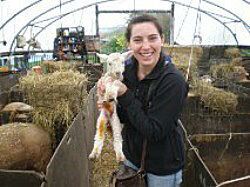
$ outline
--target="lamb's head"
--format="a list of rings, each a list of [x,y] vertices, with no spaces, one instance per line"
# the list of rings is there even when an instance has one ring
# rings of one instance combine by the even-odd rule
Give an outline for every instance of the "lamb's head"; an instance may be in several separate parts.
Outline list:
[[[123,72],[125,68],[124,63],[125,60],[131,56],[132,52],[133,51],[129,51],[121,54],[119,53],[112,53],[108,55],[104,54],[98,54],[97,52],[97,56],[100,58],[101,62],[106,64],[106,69],[103,71],[106,73],[108,73],[116,77],[116,78],[121,80],[122,78],[122,72]]]

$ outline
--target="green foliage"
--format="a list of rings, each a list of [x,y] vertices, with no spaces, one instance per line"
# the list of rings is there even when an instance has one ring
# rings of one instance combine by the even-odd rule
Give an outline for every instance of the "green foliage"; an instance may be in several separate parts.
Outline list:
[[[123,51],[126,47],[126,42],[125,38],[124,33],[119,33],[117,34],[109,40],[106,44],[102,45],[101,49],[102,53],[109,54],[115,52],[119,52]]]

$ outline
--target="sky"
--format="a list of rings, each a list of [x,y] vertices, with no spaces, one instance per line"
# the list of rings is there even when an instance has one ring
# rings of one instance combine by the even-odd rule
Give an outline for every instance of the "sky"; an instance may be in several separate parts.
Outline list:
[[[234,39],[228,30],[224,26],[214,19],[202,13],[198,13],[195,9],[189,8],[175,4],[174,40],[181,45],[190,45],[200,43],[196,41],[193,43],[193,37],[195,33],[201,36],[202,40],[200,44],[205,45],[235,45],[236,43]],[[28,26],[28,29],[22,29],[30,20],[34,19],[33,23],[39,21],[55,16],[59,16],[65,13],[78,8],[89,5],[92,5],[96,2],[101,2],[105,0],[72,0],[71,3],[66,4],[35,19],[41,13],[52,7],[60,4],[60,0],[41,0],[41,1],[17,16],[4,27],[0,32],[0,52],[9,51],[13,39],[17,33],[23,34],[27,40],[32,36],[38,32],[41,28]],[[56,28],[65,27],[72,27],[81,25],[85,27],[85,34],[90,35],[94,35],[96,30],[95,21],[95,6],[91,6],[77,12],[61,18],[38,35],[37,39],[41,44],[43,49],[53,49],[53,41],[56,35]],[[114,1],[99,4],[99,10],[146,10],[150,9],[159,10],[170,10],[171,6],[171,3],[163,0],[113,0]],[[217,4],[231,11],[242,19],[250,26],[250,4],[242,0],[209,0],[209,1]],[[11,17],[19,10],[38,0],[0,0],[0,26]],[[99,27],[101,28],[126,26],[128,15],[126,14],[100,14],[99,19]],[[221,9],[211,5],[203,0],[174,0],[196,8],[200,5],[200,9],[235,19],[235,17]],[[242,23],[231,23],[233,22],[225,24],[236,34],[240,45],[250,45],[250,29],[246,30]],[[218,19],[224,22],[228,21],[229,19],[213,15]],[[42,27],[49,23],[48,21],[34,25]],[[7,46],[3,46],[1,42],[4,40],[8,41]],[[62,4],[69,0],[61,0]],[[199,18],[197,22],[196,21],[197,14]]]

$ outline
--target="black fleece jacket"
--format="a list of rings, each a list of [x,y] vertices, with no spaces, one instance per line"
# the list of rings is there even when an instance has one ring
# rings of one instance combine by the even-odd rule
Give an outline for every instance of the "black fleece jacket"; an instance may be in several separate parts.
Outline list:
[[[124,126],[122,133],[123,139],[123,151],[127,159],[140,168],[140,163],[142,151],[142,144],[145,137],[148,141],[146,159],[146,171],[158,175],[167,175],[175,173],[184,167],[184,153],[183,138],[177,126],[177,120],[179,117],[187,95],[188,87],[182,75],[171,62],[166,64],[166,60],[170,58],[161,53],[160,60],[150,74],[140,81],[138,80],[137,75],[138,62],[132,57],[125,69],[124,74],[124,82],[129,89],[122,96],[118,97],[118,106],[117,108],[119,117]],[[148,106],[147,98],[148,90],[150,84],[155,84],[151,98]]]

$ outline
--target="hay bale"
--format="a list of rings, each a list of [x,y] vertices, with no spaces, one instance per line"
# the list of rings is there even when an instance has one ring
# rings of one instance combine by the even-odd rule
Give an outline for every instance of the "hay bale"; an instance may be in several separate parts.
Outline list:
[[[233,93],[214,87],[210,84],[202,81],[197,81],[196,84],[197,82],[195,89],[195,95],[198,95],[204,106],[205,107],[209,108],[216,112],[227,114],[232,114],[236,112],[236,108],[238,104],[237,95],[236,95]]]
[[[231,63],[235,66],[242,66],[243,65],[242,60],[243,60],[242,57],[236,57],[238,58],[233,58],[231,61]]]
[[[192,46],[164,46],[163,51],[167,54],[171,56],[174,62],[179,62],[181,63],[188,64],[191,52]],[[193,46],[192,64],[193,63],[197,65],[197,64],[203,53],[203,51],[202,47],[197,46]]]
[[[41,67],[45,70],[44,72],[48,73],[52,73],[58,71],[62,72],[63,71],[67,71],[71,69],[72,70],[76,71],[79,66],[83,64],[82,63],[81,61],[64,61],[60,60],[62,61],[46,61],[42,62],[41,66],[43,66]]]
[[[183,74],[185,76],[186,76],[189,63],[192,46],[164,46],[163,50],[167,55],[171,56],[173,62],[176,66]],[[189,73],[189,80],[191,80],[191,81],[197,78],[198,76],[198,69],[197,65],[203,53],[203,51],[201,47],[197,46],[193,46],[193,54],[191,58],[191,65]]]
[[[34,107],[33,118],[33,123],[40,125],[54,135],[55,131],[59,124],[66,133],[67,128],[71,123],[74,117],[83,108],[87,95],[86,87],[87,83],[87,79],[85,74],[79,74],[81,73],[70,70],[61,72],[57,71],[51,74],[38,75],[36,74],[31,74],[27,76],[20,79],[20,85],[24,92],[28,103]]]
[[[21,170],[34,170],[40,172],[46,172],[46,167],[52,155],[51,140],[49,134],[40,127],[36,125],[32,124],[18,123],[14,123],[12,124],[8,124],[0,126],[0,169]]]
[[[237,58],[241,56],[240,49],[235,47],[231,47],[233,48],[229,48],[225,50],[224,55],[225,57],[232,58]]]
[[[211,74],[213,78],[218,79],[224,80],[237,81],[246,80],[248,75],[244,67],[240,66],[235,66],[235,65],[231,63],[229,64],[222,64],[212,65],[210,68],[210,74]]]

